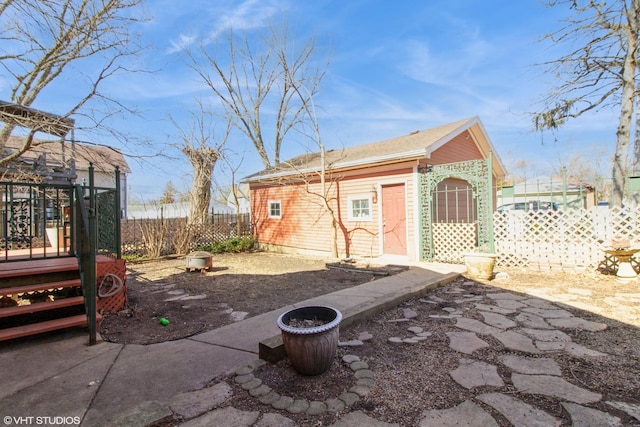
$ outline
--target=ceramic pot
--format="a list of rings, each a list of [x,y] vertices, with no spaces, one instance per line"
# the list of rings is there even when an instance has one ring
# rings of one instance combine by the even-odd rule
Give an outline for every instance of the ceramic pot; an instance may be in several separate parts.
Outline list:
[[[291,363],[296,371],[303,375],[312,376],[319,375],[327,371],[331,366],[335,357],[339,336],[339,325],[342,319],[340,311],[334,308],[322,306],[308,306],[294,309],[283,313],[277,320],[277,324],[281,331],[284,347]],[[318,325],[316,326],[304,326],[305,321]]]
[[[465,264],[467,268],[467,275],[472,278],[486,280],[492,279],[493,275],[493,271],[497,255],[492,253],[465,253],[463,256]]]

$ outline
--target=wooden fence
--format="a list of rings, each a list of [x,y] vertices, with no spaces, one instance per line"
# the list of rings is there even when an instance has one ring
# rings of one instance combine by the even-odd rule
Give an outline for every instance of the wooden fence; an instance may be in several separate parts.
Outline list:
[[[211,222],[198,225],[187,225],[187,218],[153,219],[134,219],[121,221],[122,245],[122,254],[127,255],[147,255],[152,257],[169,254],[185,254],[199,247],[225,241],[232,237],[251,235],[252,233],[249,214],[216,214],[211,217]]]
[[[543,270],[552,269],[561,269],[566,270],[586,268],[595,268],[608,269],[617,261],[604,253],[604,249],[611,247],[612,241],[628,240],[630,245],[640,249],[640,206],[621,208],[597,207],[586,209],[523,211],[507,211],[494,214],[495,251],[498,255],[497,264],[503,266],[520,266]]]

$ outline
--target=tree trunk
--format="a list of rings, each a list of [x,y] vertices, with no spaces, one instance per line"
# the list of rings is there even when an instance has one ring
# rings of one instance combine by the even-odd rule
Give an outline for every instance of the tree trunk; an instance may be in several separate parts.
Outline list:
[[[219,157],[219,152],[209,147],[205,147],[201,149],[196,149],[184,147],[182,151],[186,154],[192,164],[194,171],[194,178],[190,194],[190,204],[188,222],[190,224],[203,224],[206,220],[211,199],[211,187],[213,172],[216,162]]]
[[[194,165],[194,179],[192,187],[190,191],[190,204],[188,222],[190,224],[201,224],[205,223],[208,213],[209,206],[211,199],[210,191],[211,187],[212,166],[200,164],[197,166]]]
[[[622,82],[621,107],[618,126],[616,134],[616,147],[613,162],[612,178],[613,192],[613,199],[612,204],[615,206],[622,206],[624,194],[624,188],[626,180],[627,162],[628,157],[635,96],[635,89],[636,57],[638,50],[638,0],[633,0],[632,5],[628,12],[630,15],[629,20],[630,24],[627,29],[626,39],[627,43],[625,56],[622,71]]]

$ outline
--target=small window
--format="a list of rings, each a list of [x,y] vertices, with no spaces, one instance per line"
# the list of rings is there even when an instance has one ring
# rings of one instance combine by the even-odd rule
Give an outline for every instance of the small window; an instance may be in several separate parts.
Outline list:
[[[348,198],[349,212],[349,220],[354,221],[371,221],[371,201],[370,197],[366,196],[356,196]]]
[[[279,201],[270,201],[268,202],[269,214],[269,218],[281,218],[281,202]]]

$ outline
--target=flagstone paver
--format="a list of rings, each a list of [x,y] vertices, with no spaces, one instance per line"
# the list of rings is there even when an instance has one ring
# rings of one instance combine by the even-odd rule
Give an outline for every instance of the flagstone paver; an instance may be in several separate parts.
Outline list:
[[[517,311],[513,309],[503,308],[496,305],[487,304],[481,303],[475,303],[475,307],[479,310],[492,312],[506,315],[513,314]]]
[[[468,391],[478,387],[482,393],[473,398],[498,412],[514,426],[552,427],[562,425],[561,420],[541,409],[520,399],[511,393],[486,392],[487,387],[505,388],[505,378],[521,395],[527,394],[548,396],[559,401],[570,415],[572,426],[620,426],[622,421],[617,415],[584,405],[600,402],[602,395],[572,383],[570,377],[563,378],[563,373],[558,361],[540,354],[563,352],[578,358],[600,357],[607,355],[572,341],[570,331],[581,330],[597,333],[608,329],[607,324],[583,319],[562,308],[563,304],[555,305],[542,298],[551,298],[542,291],[536,297],[524,296],[509,292],[496,292],[481,296],[468,293],[456,298],[455,304],[434,295],[419,301],[438,304],[445,314],[429,315],[433,319],[454,319],[458,331],[446,331],[450,349],[469,355],[490,345],[481,335],[494,337],[507,349],[515,353],[501,355],[498,363],[504,376],[505,369],[509,377],[502,378],[497,366],[482,360],[460,357],[457,367],[449,372],[450,377]],[[238,369],[234,380],[265,405],[295,414],[317,415],[341,412],[368,396],[375,386],[374,371],[356,355],[345,355],[342,361],[353,370],[357,381],[337,397],[320,402],[281,396],[263,384],[254,376],[253,369]],[[420,426],[440,426],[469,425],[493,427],[499,425],[490,413],[472,400],[467,400],[451,408],[425,410],[420,417]],[[405,307],[402,319],[394,319],[389,322],[401,322],[411,320],[412,326],[407,328],[407,337],[381,337],[390,343],[402,345],[415,345],[431,336],[433,332],[424,332],[429,323],[421,325],[414,310]],[[392,426],[358,411],[347,413],[332,426]],[[623,402],[606,402],[609,406],[640,420],[640,405]],[[291,420],[278,414],[265,414],[255,425],[265,427],[290,424]],[[367,332],[361,334],[360,345],[371,345],[375,337]],[[252,420],[254,413],[239,411],[229,414],[233,417]],[[567,297],[575,298],[588,297],[590,293],[577,290]],[[205,418],[201,417],[190,420],[192,426],[204,425]],[[468,291],[458,288],[446,293],[461,294]],[[214,409],[208,415],[220,414],[223,409]],[[474,318],[479,313],[483,321],[469,317],[470,312]],[[615,298],[617,305],[621,304],[622,298]],[[468,310],[471,305],[477,310]]]
[[[335,423],[329,426],[332,427],[358,427],[362,426],[373,427],[390,427],[399,426],[398,424],[392,423],[388,423],[372,418],[360,411],[356,411],[347,414]]]
[[[545,319],[541,317],[531,313],[523,313],[518,314],[514,319],[522,325],[530,328],[541,329],[552,329],[552,326],[549,325]]]
[[[527,298],[527,297],[510,292],[496,292],[494,293],[487,293],[486,296],[491,299],[496,300],[523,300]]]
[[[253,427],[296,427],[294,421],[282,415],[275,413],[265,413],[260,419]]]
[[[456,319],[456,327],[480,334],[487,335],[492,335],[501,332],[501,329],[491,326],[477,320],[463,317]]]
[[[606,403],[611,406],[624,412],[631,416],[640,421],[640,404],[632,404],[624,402],[607,401]]]
[[[531,307],[547,310],[556,310],[559,308],[558,307],[551,303],[543,299],[537,298],[528,298],[521,301],[522,302],[527,305]]]
[[[497,422],[483,409],[478,405],[469,400],[466,400],[455,407],[439,410],[428,410],[423,412],[423,416],[420,421],[419,427],[455,427],[464,426],[487,427],[498,427]]]
[[[189,392],[181,393],[173,397],[169,405],[172,411],[187,419],[193,418],[213,409],[226,401],[232,397],[232,389],[226,382],[221,382],[212,386],[198,390]]]
[[[521,392],[531,394],[540,394],[566,400],[577,403],[591,403],[599,401],[602,397],[600,393],[595,393],[570,383],[564,379],[556,376],[546,375],[532,375],[513,373],[512,378],[513,385]]]
[[[527,305],[519,301],[515,300],[497,299],[499,300],[494,300],[494,304],[502,308],[512,310],[517,310],[524,307],[527,307]]]
[[[546,358],[523,357],[516,355],[503,355],[501,358],[502,362],[513,371],[520,373],[536,375],[536,374],[561,376],[562,374],[560,366],[554,359]]]
[[[478,338],[476,334],[472,332],[447,332],[446,334],[450,340],[449,347],[454,350],[460,352],[467,354],[471,354],[475,351],[482,348],[490,346],[489,344],[482,339]]]
[[[594,350],[588,348],[579,344],[573,342],[569,342],[565,344],[564,351],[576,357],[602,357],[607,356],[607,354]]]
[[[546,319],[557,318],[568,318],[573,316],[569,311],[561,309],[547,309],[532,307],[527,308],[523,308],[522,311],[534,314]]]
[[[504,315],[498,313],[488,312],[480,312],[483,318],[485,323],[491,326],[502,329],[508,329],[517,326],[517,323],[510,319]]]
[[[540,341],[553,342],[553,341],[570,342],[571,341],[571,337],[565,333],[558,330],[540,329],[526,328],[522,328],[517,331],[523,333],[531,337],[536,340]]]
[[[540,353],[540,350],[538,349],[530,338],[514,331],[510,330],[492,334],[495,338],[499,340],[507,349],[529,353],[535,354]]]
[[[595,426],[610,427],[622,426],[620,418],[610,414],[574,403],[566,402],[561,402],[562,405],[567,411],[571,415],[572,427],[591,427]]]
[[[485,386],[493,386],[500,387],[504,385],[504,383],[497,371],[497,366],[476,360],[464,359],[465,358],[459,360],[459,365],[457,368],[450,372],[450,376],[460,385],[468,389]]]
[[[512,396],[500,393],[488,393],[475,397],[479,400],[494,408],[512,423],[514,427],[556,427],[562,424],[561,420]]]
[[[230,406],[220,409],[216,409],[201,416],[181,424],[182,427],[202,427],[231,425],[236,426],[250,426],[254,425],[260,416],[260,412],[256,411],[241,411]]]
[[[591,321],[577,317],[570,317],[572,318],[550,319],[547,320],[550,325],[560,328],[567,329],[577,329],[595,332],[606,330],[608,327],[608,325],[604,323],[596,322]]]

